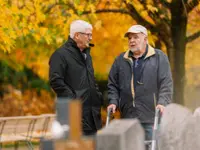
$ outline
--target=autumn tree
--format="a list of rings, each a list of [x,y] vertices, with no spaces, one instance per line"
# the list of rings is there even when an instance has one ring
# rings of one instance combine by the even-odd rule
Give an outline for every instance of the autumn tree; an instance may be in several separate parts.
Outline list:
[[[69,24],[72,20],[80,18],[86,18],[90,21],[97,18],[96,14],[114,13],[127,15],[140,24],[146,26],[153,36],[157,36],[156,45],[159,49],[163,44],[166,48],[170,61],[174,79],[174,101],[183,105],[184,100],[183,96],[185,77],[185,56],[186,44],[199,37],[200,35],[200,30],[188,37],[187,34],[188,16],[194,8],[199,12],[199,0],[119,0],[88,0],[82,1],[78,0],[72,1],[74,0],[0,0],[1,9],[0,10],[0,43],[1,57],[3,51],[7,53],[16,48],[16,55],[12,56],[13,54],[4,57],[7,59],[12,57],[12,60],[16,59],[16,62],[20,62],[20,64],[27,65],[34,70],[38,70],[38,64],[44,61],[45,64],[48,64],[48,58],[43,56],[49,56],[53,49],[60,45],[67,37],[69,28]],[[96,23],[94,27],[99,28],[99,23]],[[115,19],[121,19],[119,16]],[[126,24],[126,20],[122,23]]]
[[[85,8],[80,14],[97,13],[117,13],[126,14],[130,16],[139,23],[145,26],[150,30],[152,34],[156,35],[158,37],[157,46],[160,46],[163,42],[166,47],[172,70],[174,81],[174,102],[182,104],[184,103],[184,93],[185,71],[185,58],[186,44],[192,41],[200,36],[200,30],[189,36],[186,35],[187,30],[188,18],[189,13],[194,9],[198,9],[196,10],[199,11],[199,0],[160,0],[162,1],[154,0],[118,0],[112,1],[108,0],[103,2],[101,1],[92,1],[94,7],[90,10],[87,6],[90,2],[85,2]],[[80,13],[77,11],[76,6],[70,1],[68,5],[69,5],[75,13]]]

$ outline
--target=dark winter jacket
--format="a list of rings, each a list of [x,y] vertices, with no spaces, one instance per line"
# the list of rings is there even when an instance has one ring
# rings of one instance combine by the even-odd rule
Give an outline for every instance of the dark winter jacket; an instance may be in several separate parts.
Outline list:
[[[134,84],[133,59],[129,57],[129,51],[126,52],[117,57],[111,69],[109,74],[108,85],[108,99],[110,104],[116,104],[119,109],[121,113],[122,118],[133,118],[137,117],[142,123],[153,123],[155,112],[155,107],[158,103],[165,106],[171,102],[173,90],[173,85],[171,72],[169,62],[167,57],[161,50],[155,49],[148,45],[148,50],[143,62],[142,65],[140,80],[136,82],[137,84],[134,90]]]
[[[81,99],[83,107],[83,117],[82,121],[83,125],[83,131],[90,130],[97,130],[101,128],[101,120],[100,109],[102,102],[102,95],[99,91],[95,81],[91,55],[90,54],[90,49],[85,49],[82,54],[75,41],[69,37],[68,41],[62,46],[52,54],[49,62],[50,68],[49,72],[50,84],[53,89],[56,93],[58,97],[66,97],[75,99]]]

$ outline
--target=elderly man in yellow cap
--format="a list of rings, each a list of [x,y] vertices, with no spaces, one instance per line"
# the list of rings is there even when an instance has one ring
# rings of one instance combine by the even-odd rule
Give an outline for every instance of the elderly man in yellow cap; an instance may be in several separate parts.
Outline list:
[[[138,118],[145,131],[145,136],[146,140],[151,140],[152,134],[152,128],[154,120],[155,113],[155,109],[158,108],[162,114],[166,105],[170,103],[172,99],[173,89],[173,84],[170,66],[167,56],[160,50],[154,48],[148,44],[148,35],[147,30],[144,26],[140,25],[132,25],[125,34],[125,36],[128,40],[128,44],[129,48],[126,52],[121,53],[115,60],[110,71],[108,81],[108,95],[109,105],[107,109],[112,109],[113,113],[115,113],[117,107],[120,110],[122,118]]]

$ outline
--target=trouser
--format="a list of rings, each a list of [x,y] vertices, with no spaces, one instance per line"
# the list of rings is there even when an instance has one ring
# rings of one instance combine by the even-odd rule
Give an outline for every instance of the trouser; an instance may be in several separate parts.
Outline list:
[[[152,140],[153,130],[153,124],[151,123],[141,123],[142,127],[144,128],[145,134],[145,140],[147,141]]]
[[[98,132],[95,130],[83,130],[83,135],[87,136],[91,136],[96,134]]]
[[[88,136],[96,134],[97,131],[93,116],[92,117],[92,113],[90,109],[86,110],[84,110],[82,123],[83,135]]]
[[[141,123],[142,127],[144,128],[145,134],[145,140],[147,141],[151,141],[152,140],[153,130],[153,124],[151,123]],[[151,144],[146,144],[148,145],[145,145],[146,150],[149,150],[151,148]]]

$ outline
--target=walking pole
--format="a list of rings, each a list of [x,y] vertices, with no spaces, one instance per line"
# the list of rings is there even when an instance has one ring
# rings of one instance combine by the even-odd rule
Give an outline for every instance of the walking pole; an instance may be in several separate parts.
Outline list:
[[[157,135],[158,125],[160,111],[157,107],[155,114],[154,122],[153,131],[152,144],[151,150],[156,150],[156,143],[157,145],[156,141],[157,136],[156,138]]]
[[[109,123],[112,110],[112,108],[109,108],[107,114],[106,123],[106,127],[107,127]]]

